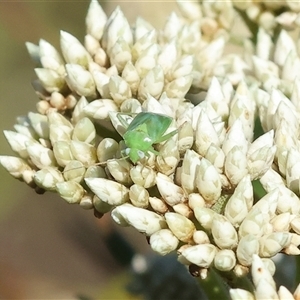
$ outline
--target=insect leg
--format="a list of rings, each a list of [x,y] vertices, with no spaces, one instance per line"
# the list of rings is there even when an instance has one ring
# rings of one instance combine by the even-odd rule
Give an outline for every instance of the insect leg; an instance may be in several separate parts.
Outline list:
[[[178,129],[175,129],[175,130],[163,136],[155,141],[155,144],[158,143],[165,141],[169,139],[173,136],[178,133]]]

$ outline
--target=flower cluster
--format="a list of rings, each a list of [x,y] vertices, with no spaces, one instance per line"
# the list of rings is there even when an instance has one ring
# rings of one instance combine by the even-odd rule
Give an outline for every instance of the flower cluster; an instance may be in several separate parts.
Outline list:
[[[275,17],[280,5],[272,6],[272,2],[203,1],[202,6],[190,1],[178,2],[182,15],[171,14],[161,32],[139,17],[132,28],[118,7],[108,19],[97,1],[91,1],[86,20],[87,33],[83,45],[69,33],[61,32],[61,54],[44,39],[37,45],[26,43],[29,53],[39,66],[35,69],[38,79],[34,84],[38,96],[37,111],[19,118],[14,131],[4,131],[7,140],[18,157],[0,156],[0,162],[9,173],[39,191],[54,191],[69,203],[77,203],[85,209],[93,209],[98,218],[110,211],[114,221],[121,226],[133,226],[148,237],[152,249],[162,255],[176,251],[182,264],[199,266],[203,278],[208,268],[213,266],[220,271],[233,271],[238,277],[248,273],[254,256],[259,255],[268,272],[273,275],[276,269],[270,258],[280,252],[295,255],[300,254],[300,187],[299,106],[300,82],[297,78],[300,63],[299,48],[285,30],[281,31],[275,43],[265,21],[270,14]],[[127,129],[120,121],[120,113],[137,115],[141,111],[170,116],[173,121],[167,131],[178,130],[177,134],[154,146],[159,155],[149,153],[135,164],[122,156],[125,146],[122,137]],[[246,38],[244,54],[222,54],[231,36],[229,31],[236,14],[235,7],[264,26],[259,28],[256,45]],[[259,179],[266,192],[265,196],[255,200],[252,183]],[[299,7],[293,1],[286,1],[290,14],[298,15],[293,24],[297,24]],[[258,116],[264,133],[254,140],[255,120]],[[277,19],[283,21],[284,12]]]

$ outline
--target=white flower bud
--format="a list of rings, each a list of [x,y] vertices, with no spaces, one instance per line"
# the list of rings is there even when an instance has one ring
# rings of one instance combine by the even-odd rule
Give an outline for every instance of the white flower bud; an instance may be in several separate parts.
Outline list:
[[[135,37],[134,41],[135,40],[136,41],[140,40],[143,36],[147,34],[151,31],[155,31],[155,29],[150,23],[146,21],[142,18],[138,16],[136,20],[135,29],[135,33],[134,31]]]
[[[104,214],[105,213],[109,212],[112,208],[113,206],[109,204],[108,203],[101,200],[98,196],[94,195],[93,200],[93,205],[97,211]],[[126,224],[127,226],[127,223]]]
[[[150,245],[152,249],[153,250],[161,255],[165,255],[173,251],[177,248],[179,241],[169,229],[162,229],[158,231],[151,235],[150,240]]]
[[[232,249],[236,247],[238,243],[238,236],[236,231],[232,224],[223,216],[216,214],[215,214],[212,221],[212,225],[211,229],[212,231],[212,235],[217,246],[222,249]]]
[[[212,227],[212,224],[214,216],[217,214],[216,212],[209,208],[196,206],[194,209],[194,213],[196,218],[200,224],[203,228],[210,231]]]
[[[136,41],[132,48],[132,61],[134,62],[138,61],[137,60],[146,49],[152,45],[157,43],[157,34],[154,28],[153,29],[148,31],[142,36],[138,39]]]
[[[84,177],[86,170],[83,164],[83,163],[80,162],[76,160],[72,160],[66,165],[63,171],[63,175],[66,181],[75,181],[79,183],[81,182]]]
[[[72,140],[70,143],[70,149],[75,159],[81,162],[86,166],[89,166],[95,164],[97,159],[96,152],[96,148],[93,146],[84,142],[76,141]]]
[[[56,184],[56,189],[60,196],[69,203],[71,204],[80,203],[81,200],[85,193],[85,191],[82,186],[78,183],[74,181],[70,181],[66,182],[60,182]]]
[[[149,202],[154,211],[160,214],[165,214],[169,209],[165,202],[162,200],[156,197],[149,197]]]
[[[161,173],[158,173],[156,177],[156,182],[159,192],[162,197],[168,204],[172,206],[174,205],[185,201],[185,195],[183,189],[172,182],[169,177]]]
[[[136,96],[140,82],[140,77],[138,72],[132,62],[133,61],[127,61],[127,62],[123,69],[122,74],[122,78],[129,84],[132,94],[132,95]]]
[[[222,186],[219,173],[216,169],[209,161],[204,158],[202,158],[198,169],[198,173],[196,177],[196,185],[198,189],[199,192],[207,202],[213,203],[217,201],[221,194]]]
[[[231,250],[225,249],[217,252],[214,259],[214,264],[215,268],[221,271],[228,271],[232,270],[235,266],[236,264],[236,260],[234,252]]]
[[[209,244],[210,242],[209,238],[206,232],[201,230],[198,230],[193,233],[193,241],[197,244]]]
[[[280,286],[278,292],[279,299],[292,300],[294,300],[295,299],[293,295],[286,287],[282,286]]]
[[[259,252],[260,256],[265,257],[272,257],[276,254],[278,253],[284,248],[290,244],[291,240],[291,235],[287,232],[274,232],[259,239],[260,246],[260,250]]]
[[[101,120],[106,119],[108,119],[109,115],[110,112],[113,111],[117,112],[118,108],[114,101],[110,99],[98,99],[91,102],[87,105],[85,106],[83,110],[86,115],[95,119]]]
[[[131,98],[132,94],[131,93],[130,87],[128,84],[122,77],[118,76],[111,76],[109,81],[108,85],[110,92],[110,94],[113,99],[117,105],[121,105],[126,99]]]
[[[253,204],[253,188],[251,183],[250,176],[246,176],[240,181],[233,194],[228,201],[225,207],[224,216],[235,226],[239,225],[244,219],[247,215],[249,211]]]
[[[129,193],[129,197],[132,204],[136,207],[147,208],[149,204],[149,192],[143,187],[139,185],[135,184],[133,184],[130,188]]]
[[[281,67],[283,66],[286,61],[288,54],[292,51],[296,51],[295,45],[293,40],[290,36],[285,30],[281,30],[280,34],[279,35],[275,46],[274,57],[274,62]]]
[[[227,154],[225,157],[225,164],[224,162],[225,173],[231,184],[236,185],[248,174],[246,154],[241,147],[237,146],[234,146]]]
[[[156,232],[162,229],[166,228],[166,224],[164,218],[153,212],[142,208],[135,207],[130,204],[126,203],[116,207],[112,212],[112,217],[114,221],[118,224],[125,221],[130,225],[137,229],[139,232],[144,233],[148,236],[150,236]]]
[[[89,63],[93,60],[92,59],[90,55],[81,43],[72,35],[64,31],[60,31],[61,37],[60,41],[61,45],[61,49],[64,57],[67,63],[69,64],[82,66],[83,68],[87,68]]]
[[[252,262],[253,254],[258,254],[259,252],[259,242],[257,238],[257,236],[250,234],[243,236],[240,240],[237,247],[236,253],[239,263],[245,266],[251,266]]]
[[[230,296],[232,300],[242,300],[240,299],[247,300],[255,300],[254,295],[252,295],[249,291],[237,288],[235,289],[230,289]]]
[[[96,87],[92,74],[81,66],[77,64],[66,64],[67,78],[67,82],[71,89],[81,96],[89,97],[93,98],[96,97]]]
[[[80,201],[79,205],[81,205],[79,206],[86,210],[92,209],[94,208],[93,203],[93,197],[91,195],[85,194],[87,195],[84,195]]]
[[[90,3],[86,17],[86,23],[87,33],[93,36],[95,39],[100,40],[103,34],[103,32],[107,19],[107,17],[101,6],[98,2],[97,0],[92,0]]]
[[[276,209],[278,214],[279,213],[289,212],[292,214],[296,215],[300,213],[300,201],[296,194],[294,193],[284,185],[280,185],[278,188],[279,192],[277,205]]]
[[[254,281],[255,289],[254,293],[256,299],[278,299],[278,296],[276,292],[276,285],[272,277],[272,276],[264,265],[261,259],[257,255],[253,255],[253,262],[251,270],[253,283]]]
[[[130,168],[130,174],[131,178],[134,183],[144,187],[145,188],[149,188],[155,185],[156,182],[155,181],[156,174],[154,170],[150,167],[141,165],[142,164],[138,164]]]
[[[299,194],[300,190],[299,186],[300,170],[300,152],[294,149],[290,149],[287,156],[286,173],[286,177],[287,187],[291,190],[297,194]]]
[[[275,217],[271,219],[271,223],[273,227],[273,230],[279,232],[287,232],[290,230],[291,226],[291,214],[288,212],[287,212],[275,216]]]
[[[183,15],[184,16],[190,20],[198,20],[202,18],[202,14],[201,7],[194,2],[195,1],[188,0],[190,1],[183,1],[185,2],[179,1],[177,1],[178,6],[180,10],[180,11]]]
[[[74,160],[74,157],[70,148],[70,143],[65,141],[58,141],[53,143],[53,152],[56,160],[59,166],[65,167],[71,160]]]
[[[1,155],[0,158],[0,163],[13,177],[18,178],[22,178],[23,174],[26,170],[31,170],[31,167],[22,159],[18,157],[9,156],[5,156]]]
[[[195,144],[196,150],[200,155],[205,156],[206,153],[211,144],[215,144],[216,146],[220,146],[220,143],[218,135],[213,125],[204,111],[201,111],[198,120],[195,135]]]
[[[129,185],[132,184],[132,181],[130,177],[130,173],[129,173],[132,166],[127,160],[121,159],[111,159],[107,161],[107,169],[108,169],[110,173],[116,181],[125,185]]]
[[[202,196],[198,193],[190,193],[188,196],[188,204],[191,209],[195,210],[196,206],[197,207],[201,208],[205,206],[205,201]]]
[[[185,217],[177,213],[166,212],[165,217],[166,221],[169,228],[176,237],[180,240],[186,243],[190,241],[192,238],[193,234],[196,229],[194,224],[192,221]]]
[[[135,64],[135,67],[140,77],[142,78],[152,69],[156,66],[157,62],[157,57],[160,49],[158,44],[152,44],[139,56]]]
[[[35,72],[42,85],[45,89],[46,91],[50,93],[62,91],[66,88],[66,84],[64,78],[56,72],[52,70],[48,69],[40,68],[34,68]]]
[[[103,178],[85,178],[85,181],[92,191],[103,201],[111,205],[120,205],[128,201],[129,199],[129,190],[123,185],[117,182]]]
[[[61,173],[61,172],[54,168],[50,167],[46,167],[41,170],[37,171],[34,175],[34,180],[37,185],[42,188],[46,190],[55,191],[56,189],[56,184],[59,182],[64,182],[64,179]]]
[[[217,251],[215,246],[211,244],[200,244],[202,245],[197,245],[189,247],[185,249],[181,252],[182,256],[192,263],[203,268],[209,268],[212,263]]]
[[[89,118],[85,117],[78,121],[79,122],[75,125],[74,130],[72,136],[72,140],[75,140],[85,142],[89,144],[94,145],[95,143],[96,134],[96,130],[94,125],[93,122],[91,122]]]
[[[192,75],[187,75],[179,78],[177,78],[170,82],[165,85],[164,90],[169,98],[184,98],[187,93],[189,90],[192,84],[193,79]]]

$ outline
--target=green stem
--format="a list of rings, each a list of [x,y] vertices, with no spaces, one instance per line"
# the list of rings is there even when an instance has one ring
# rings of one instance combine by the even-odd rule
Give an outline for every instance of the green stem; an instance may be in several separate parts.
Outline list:
[[[226,285],[219,275],[216,272],[213,268],[208,269],[208,274],[206,279],[201,279],[201,277],[198,277],[198,281],[201,287],[201,288],[205,293],[208,299],[211,300],[220,299],[225,300],[229,300],[231,299],[229,293],[229,291]]]
[[[295,289],[300,282],[300,256],[296,256],[295,258],[296,262],[296,270],[295,274],[296,273],[294,281]]]

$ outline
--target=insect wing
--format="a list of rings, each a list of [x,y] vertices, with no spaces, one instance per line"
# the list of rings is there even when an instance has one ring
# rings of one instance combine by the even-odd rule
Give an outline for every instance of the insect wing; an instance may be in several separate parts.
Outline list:
[[[134,119],[130,124],[127,130],[128,131],[132,131],[136,129],[142,125],[146,125],[148,135],[154,143],[161,138],[166,131],[170,125],[173,119],[167,116],[154,113],[146,112],[140,112]]]

